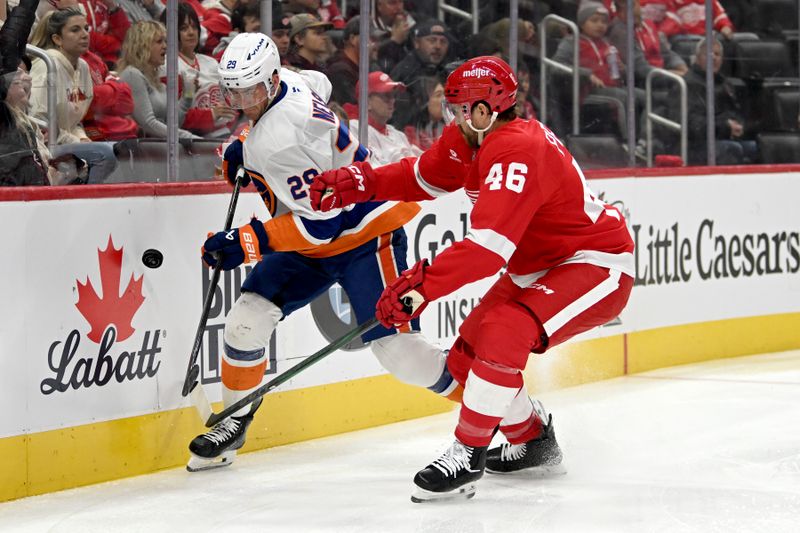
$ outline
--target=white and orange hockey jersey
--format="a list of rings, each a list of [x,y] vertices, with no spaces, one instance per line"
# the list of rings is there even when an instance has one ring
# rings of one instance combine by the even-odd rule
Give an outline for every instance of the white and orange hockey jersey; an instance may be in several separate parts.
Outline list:
[[[323,171],[338,168],[367,158],[368,152],[326,105],[331,89],[330,81],[322,73],[309,71],[295,72],[282,68],[280,90],[263,115],[252,128],[243,143],[244,165],[273,218],[264,223],[269,239],[269,248],[275,251],[295,251],[310,257],[329,257],[352,249],[369,240],[398,228],[415,216],[420,210],[418,204],[399,202],[368,202],[324,213],[314,211],[310,206],[308,189],[314,177]]]

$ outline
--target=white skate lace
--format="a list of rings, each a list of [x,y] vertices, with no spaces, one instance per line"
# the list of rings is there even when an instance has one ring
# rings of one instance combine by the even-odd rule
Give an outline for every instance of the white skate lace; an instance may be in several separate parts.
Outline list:
[[[507,443],[503,443],[501,450],[501,461],[512,461],[520,459],[525,456],[526,450],[526,445],[525,443],[517,445]]]
[[[442,456],[434,461],[432,465],[444,474],[448,476],[455,476],[460,469],[464,469],[471,472],[475,471],[470,468],[470,462],[472,453],[472,449],[456,441]]]
[[[205,438],[217,444],[219,444],[232,437],[239,428],[240,422],[232,417],[230,417],[217,424],[212,430],[205,435]]]

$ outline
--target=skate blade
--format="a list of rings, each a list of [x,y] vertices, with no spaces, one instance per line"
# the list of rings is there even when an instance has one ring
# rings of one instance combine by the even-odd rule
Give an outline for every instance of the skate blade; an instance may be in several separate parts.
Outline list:
[[[476,488],[476,483],[469,483],[452,491],[446,492],[436,492],[428,491],[419,487],[415,487],[415,491],[411,496],[411,501],[415,503],[423,503],[435,501],[444,501],[464,499],[469,499],[475,496]]]
[[[536,467],[532,467],[514,471],[499,471],[493,470],[488,467],[486,468],[486,472],[496,475],[507,475],[518,474],[516,475],[532,478],[544,478],[564,475],[568,472],[562,462],[556,465],[543,465]]]
[[[213,458],[204,458],[191,454],[190,458],[186,466],[187,471],[192,472],[196,472],[216,469],[231,465],[233,462],[236,454],[236,450],[223,452],[220,456]]]

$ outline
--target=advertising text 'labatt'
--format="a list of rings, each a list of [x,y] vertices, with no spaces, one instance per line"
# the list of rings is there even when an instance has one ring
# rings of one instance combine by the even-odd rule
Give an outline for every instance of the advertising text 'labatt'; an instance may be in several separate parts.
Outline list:
[[[82,334],[79,328],[72,328],[66,339],[52,342],[47,353],[47,362],[52,375],[41,380],[40,389],[44,395],[75,389],[104,386],[113,380],[118,383],[155,377],[160,367],[159,355],[162,350],[158,343],[166,333],[159,329],[140,332],[137,340],[132,322],[134,317],[147,300],[142,290],[144,275],[132,275],[126,283],[121,283],[123,248],[116,249],[110,235],[106,248],[98,251],[101,295],[87,276],[85,283],[76,279],[78,298],[75,307],[89,327],[88,333]]]

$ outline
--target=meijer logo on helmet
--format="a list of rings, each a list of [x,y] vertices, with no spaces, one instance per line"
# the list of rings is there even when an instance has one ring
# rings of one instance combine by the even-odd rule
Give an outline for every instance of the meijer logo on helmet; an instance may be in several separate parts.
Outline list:
[[[468,78],[471,77],[482,77],[491,75],[491,71],[489,69],[478,67],[472,69],[464,72],[463,76]]]

